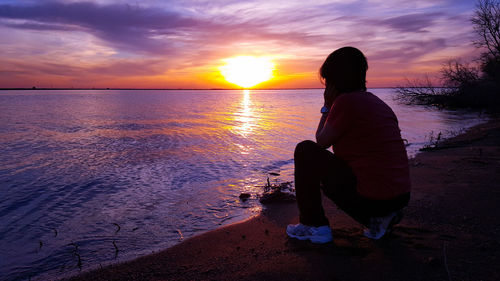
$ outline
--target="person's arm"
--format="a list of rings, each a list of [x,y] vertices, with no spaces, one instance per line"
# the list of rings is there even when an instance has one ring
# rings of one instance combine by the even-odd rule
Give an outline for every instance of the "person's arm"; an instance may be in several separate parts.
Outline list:
[[[338,139],[340,135],[332,126],[325,126],[326,121],[328,117],[328,113],[324,113],[321,118],[316,132],[316,141],[318,145],[322,148],[327,148],[334,144]]]
[[[340,134],[337,134],[335,129],[330,126],[325,126],[326,120],[328,119],[329,113],[322,113],[318,127],[316,133],[316,141],[319,146],[326,149],[334,143],[338,138]],[[324,106],[331,110],[332,108],[333,102],[338,95],[339,94],[334,87],[327,84],[325,88],[324,95]]]

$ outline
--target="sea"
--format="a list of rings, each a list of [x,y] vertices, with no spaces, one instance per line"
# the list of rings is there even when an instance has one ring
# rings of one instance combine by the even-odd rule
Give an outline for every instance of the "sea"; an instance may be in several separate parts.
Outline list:
[[[323,89],[298,89],[291,90],[0,90],[0,280],[36,280],[55,279],[145,255],[170,247],[190,237],[255,216],[264,208],[258,199],[268,178],[273,183],[293,181],[293,152],[297,142],[314,138],[323,100]],[[440,110],[432,107],[409,105],[396,101],[394,89],[370,89],[374,93],[389,104],[398,117],[402,135],[407,141],[408,157],[414,157],[421,148],[437,140],[457,134],[472,126],[487,121],[487,116],[465,111]],[[252,197],[244,201],[239,198],[240,193],[249,193]]]

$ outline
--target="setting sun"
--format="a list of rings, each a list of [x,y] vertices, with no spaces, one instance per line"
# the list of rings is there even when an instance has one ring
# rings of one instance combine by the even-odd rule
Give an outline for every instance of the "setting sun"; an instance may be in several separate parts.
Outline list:
[[[238,57],[230,58],[223,60],[226,64],[219,68],[221,73],[228,82],[232,83],[244,88],[249,88],[265,81],[269,80],[273,77],[274,63],[269,58],[248,56],[240,56]]]

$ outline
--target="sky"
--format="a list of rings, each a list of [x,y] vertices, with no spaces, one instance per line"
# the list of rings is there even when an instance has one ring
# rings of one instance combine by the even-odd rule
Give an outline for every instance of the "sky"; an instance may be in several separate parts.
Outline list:
[[[476,4],[474,0],[416,0],[412,1],[388,0],[335,0],[331,1],[273,0],[232,1],[224,0],[148,0],[136,1],[86,0],[47,1],[43,0],[0,0],[0,88],[22,87],[129,88],[175,88],[196,89],[237,87],[224,80],[219,69],[227,58],[239,56],[269,57],[274,64],[274,78],[256,86],[260,88],[322,88],[317,71],[329,53],[343,46],[356,46],[366,55],[369,65],[367,76],[368,87],[389,87],[401,85],[406,81],[427,76],[434,78],[439,76],[439,70],[446,61],[456,58],[469,62],[479,51],[471,44],[474,34],[470,20]]]

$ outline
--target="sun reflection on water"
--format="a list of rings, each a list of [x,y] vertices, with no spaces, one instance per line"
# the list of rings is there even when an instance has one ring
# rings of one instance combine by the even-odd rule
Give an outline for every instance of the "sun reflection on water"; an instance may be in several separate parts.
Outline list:
[[[235,125],[234,129],[236,133],[245,139],[249,139],[256,125],[257,117],[253,109],[254,105],[251,99],[251,94],[250,90],[242,90],[242,98],[237,110],[234,114],[235,118]],[[241,154],[249,154],[252,146],[245,142],[241,143],[236,143],[236,144],[240,150]]]
[[[238,133],[244,137],[248,137],[248,136],[252,131],[255,124],[255,118],[252,106],[253,106],[250,96],[250,90],[243,90],[243,97],[241,101],[240,110],[235,113],[236,117],[236,120],[239,124],[237,128]]]
[[[234,131],[239,135],[245,139],[250,139],[253,132],[255,128],[258,124],[258,116],[254,109],[255,106],[251,99],[251,94],[250,90],[242,90],[242,96],[241,101],[236,112],[233,113],[235,122]],[[245,142],[240,143],[236,143],[240,150],[241,154],[248,154],[252,148],[252,146]]]

